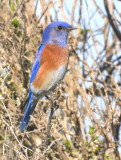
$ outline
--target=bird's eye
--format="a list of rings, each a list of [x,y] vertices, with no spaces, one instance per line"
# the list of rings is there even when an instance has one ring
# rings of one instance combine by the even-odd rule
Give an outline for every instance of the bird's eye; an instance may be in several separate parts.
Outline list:
[[[62,28],[62,26],[58,26],[58,30],[61,30]]]

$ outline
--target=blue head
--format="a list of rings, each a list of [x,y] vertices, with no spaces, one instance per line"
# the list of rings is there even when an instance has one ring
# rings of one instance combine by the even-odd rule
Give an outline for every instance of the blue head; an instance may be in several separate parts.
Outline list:
[[[42,39],[42,43],[45,44],[56,44],[62,46],[60,47],[65,47],[67,44],[67,39],[69,31],[74,30],[72,29],[77,29],[75,28],[74,28],[69,24],[65,22],[59,21],[55,21],[57,22],[53,22],[48,25],[45,29],[43,33]]]

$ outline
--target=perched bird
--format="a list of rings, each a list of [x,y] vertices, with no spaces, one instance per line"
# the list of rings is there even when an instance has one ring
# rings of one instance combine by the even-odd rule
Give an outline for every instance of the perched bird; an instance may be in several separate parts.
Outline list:
[[[32,71],[30,79],[30,87],[24,115],[20,126],[20,130],[23,131],[27,128],[30,118],[30,116],[33,112],[36,106],[38,101],[41,96],[46,95],[51,91],[53,91],[59,81],[63,79],[67,69],[69,53],[68,54],[67,40],[68,34],[70,30],[76,29],[69,24],[65,22],[60,21],[56,21],[49,24],[45,29],[43,33],[42,40],[41,44],[36,55],[34,65],[33,63]]]

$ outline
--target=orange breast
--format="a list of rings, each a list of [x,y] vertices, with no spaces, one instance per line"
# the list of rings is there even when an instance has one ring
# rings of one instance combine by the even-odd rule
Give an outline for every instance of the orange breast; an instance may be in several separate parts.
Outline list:
[[[66,63],[67,63],[68,59],[68,49],[67,47],[63,48],[56,45],[51,44],[47,44],[43,51],[41,57],[42,55],[41,60],[41,65],[46,62],[48,62],[49,68],[54,69],[58,68],[58,66],[62,65]]]
[[[41,55],[41,59],[40,63],[41,65],[39,69],[35,79],[32,84],[33,87],[37,89],[41,89],[43,84],[44,86],[46,82],[44,81],[47,81],[47,77],[49,77],[48,75],[52,72],[56,70],[61,66],[65,66],[66,69],[68,62],[68,49],[67,47],[63,48],[56,45],[51,44],[47,44],[43,50]]]

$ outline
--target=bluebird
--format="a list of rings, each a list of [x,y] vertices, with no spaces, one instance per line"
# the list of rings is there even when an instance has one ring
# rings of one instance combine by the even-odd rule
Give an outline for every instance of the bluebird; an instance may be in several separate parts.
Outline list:
[[[25,111],[20,127],[20,130],[23,131],[27,128],[30,118],[30,117],[34,110],[40,97],[45,96],[49,93],[54,90],[58,83],[63,79],[67,69],[68,63],[69,51],[68,53],[67,40],[69,31],[76,29],[69,24],[65,22],[60,21],[56,21],[49,24],[45,29],[43,33],[42,40],[41,44],[36,55],[31,74],[30,79],[30,84],[27,102],[26,104]]]

